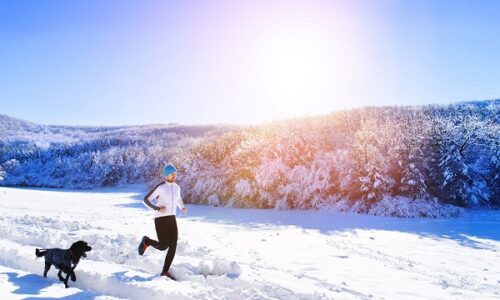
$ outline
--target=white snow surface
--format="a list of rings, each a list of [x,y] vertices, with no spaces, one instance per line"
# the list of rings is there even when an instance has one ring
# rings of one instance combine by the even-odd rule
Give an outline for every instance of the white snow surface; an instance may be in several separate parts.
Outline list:
[[[500,299],[500,211],[468,211],[465,217],[456,219],[403,219],[321,211],[287,211],[225,208],[188,205],[188,215],[178,216],[179,236],[177,253],[170,271],[179,281],[174,281],[158,276],[166,253],[149,247],[142,258],[135,250],[143,234],[156,239],[152,213],[143,206],[141,200],[146,191],[137,185],[125,188],[84,191],[13,188],[0,188],[0,299],[368,299]],[[77,240],[86,240],[93,248],[86,259],[82,259],[76,270],[77,280],[67,289],[58,281],[55,268],[50,269],[48,278],[43,278],[43,258],[35,258],[35,248],[67,248]]]

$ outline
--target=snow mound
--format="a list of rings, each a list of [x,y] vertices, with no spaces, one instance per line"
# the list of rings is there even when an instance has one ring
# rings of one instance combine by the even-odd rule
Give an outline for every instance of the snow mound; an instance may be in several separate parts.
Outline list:
[[[429,200],[417,199],[413,200],[405,197],[401,197],[385,197],[380,201],[375,204],[368,210],[368,214],[372,215],[393,217],[412,218],[426,217],[431,218],[455,218],[464,217],[466,214],[464,209],[456,206],[445,204],[441,204],[434,200]]]
[[[234,278],[239,276],[242,272],[241,268],[236,261],[229,262],[228,260],[221,258],[217,258],[211,261],[201,261],[199,265],[199,273],[205,276],[212,275],[220,276],[225,274],[229,277]]]
[[[400,196],[392,197],[387,196],[382,198],[379,202],[375,203],[370,206],[361,201],[354,202],[344,199],[337,200],[322,206],[318,209],[333,212],[346,212],[364,214],[387,217],[410,218],[461,218],[467,215],[466,210],[463,208],[447,204],[442,204],[434,200],[415,199],[415,200]]]

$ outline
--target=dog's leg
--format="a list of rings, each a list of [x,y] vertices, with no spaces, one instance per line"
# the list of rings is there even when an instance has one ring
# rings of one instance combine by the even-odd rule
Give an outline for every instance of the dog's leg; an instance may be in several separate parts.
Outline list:
[[[50,263],[46,261],[45,263],[45,267],[43,275],[46,279],[47,276],[47,273],[51,267],[51,263]]]
[[[62,273],[62,269],[59,269],[59,272],[57,274],[60,281],[64,282],[64,279],[61,274]]]
[[[71,268],[71,279],[74,283],[76,280],[76,275],[74,271],[74,268]]]
[[[66,273],[66,277],[64,281],[65,287],[66,288],[68,288],[68,280],[70,276],[71,272],[72,274],[71,268],[65,271],[67,271]]]
[[[78,264],[78,260],[70,269],[72,271],[71,274],[71,279],[74,283],[76,280],[76,273],[74,271]]]

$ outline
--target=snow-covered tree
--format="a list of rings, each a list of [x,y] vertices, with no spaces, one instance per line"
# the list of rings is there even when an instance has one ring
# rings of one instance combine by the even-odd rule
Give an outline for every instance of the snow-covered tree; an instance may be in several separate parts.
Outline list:
[[[407,119],[401,129],[401,135],[398,160],[396,165],[398,170],[398,184],[397,195],[407,196],[412,199],[430,199],[426,182],[427,181],[425,157],[423,150],[426,142],[424,136],[428,134],[426,126],[428,119],[424,117],[420,111],[412,112],[412,116]]]
[[[327,115],[294,119],[249,127],[215,126],[194,127],[163,125],[127,127],[80,128],[33,125],[20,126],[20,121],[0,118],[2,128],[12,128],[0,132],[0,165],[4,175],[0,185],[20,185],[75,188],[85,188],[141,182],[155,183],[160,177],[161,170],[166,162],[173,162],[179,169],[179,180],[186,202],[226,206],[290,209],[322,208],[342,202],[342,207],[356,206],[365,212],[395,203],[419,203],[436,201],[465,206],[486,205],[500,205],[500,175],[499,114],[500,100],[485,102],[462,103],[446,106],[396,107],[371,107],[335,112]]]
[[[425,178],[421,171],[413,155],[409,155],[407,164],[403,172],[400,184],[400,190],[402,195],[407,196],[413,199],[427,199],[430,197],[427,191],[427,187],[425,182]]]
[[[391,178],[386,174],[387,166],[386,161],[380,151],[379,142],[377,138],[376,123],[364,120],[361,125],[360,129],[355,133],[353,145],[352,160],[354,161],[353,180],[353,196],[359,195],[360,197],[368,207],[381,199],[388,192],[391,182]]]
[[[0,181],[3,181],[5,177],[5,173],[2,166],[0,164]]]
[[[490,159],[490,167],[488,177],[488,186],[491,187],[491,204],[496,206],[500,206],[500,123],[496,123],[491,125],[489,132],[489,137]],[[500,116],[499,119],[500,122]]]
[[[16,176],[20,174],[20,168],[21,164],[20,163],[17,159],[13,158],[12,158],[3,163],[3,168],[9,175]]]
[[[435,139],[434,166],[432,177],[437,186],[438,196],[447,201],[462,206],[478,205],[489,198],[489,190],[482,177],[480,172],[473,167],[478,160],[477,151],[472,151],[477,143],[481,143],[484,139],[483,133],[482,129],[488,125],[476,116],[465,116],[458,119],[450,119],[438,118],[435,123],[436,128],[433,138]]]

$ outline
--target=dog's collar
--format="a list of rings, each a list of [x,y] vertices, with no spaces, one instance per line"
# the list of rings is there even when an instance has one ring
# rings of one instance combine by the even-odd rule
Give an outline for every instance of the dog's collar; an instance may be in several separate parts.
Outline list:
[[[70,255],[73,259],[77,259],[76,258],[73,254],[70,248],[69,250]]]

